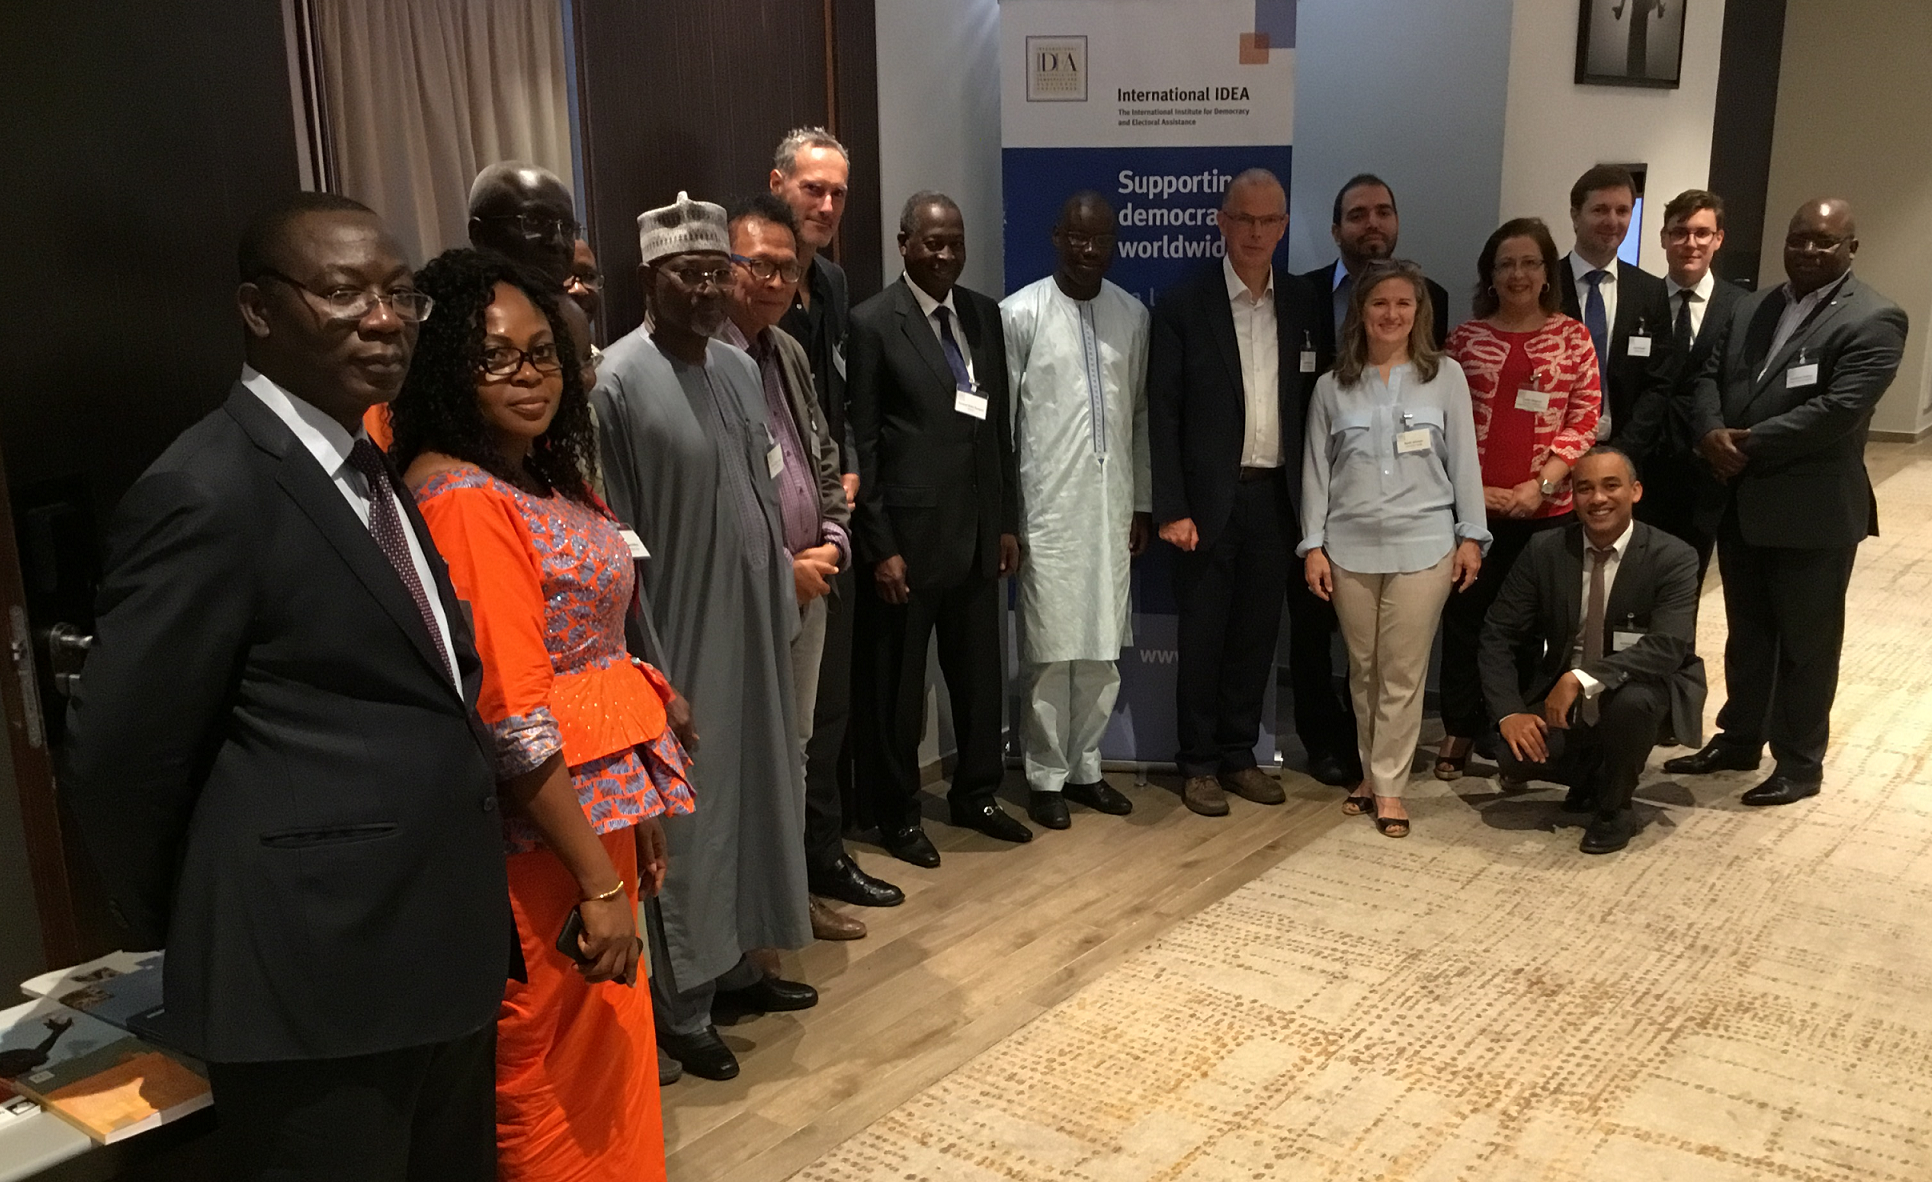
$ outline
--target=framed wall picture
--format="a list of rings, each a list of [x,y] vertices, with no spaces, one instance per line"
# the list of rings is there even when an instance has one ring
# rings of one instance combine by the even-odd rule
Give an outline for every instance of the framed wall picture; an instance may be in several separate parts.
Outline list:
[[[1672,88],[1679,87],[1687,0],[1580,0],[1580,9],[1575,81],[1579,84]]]

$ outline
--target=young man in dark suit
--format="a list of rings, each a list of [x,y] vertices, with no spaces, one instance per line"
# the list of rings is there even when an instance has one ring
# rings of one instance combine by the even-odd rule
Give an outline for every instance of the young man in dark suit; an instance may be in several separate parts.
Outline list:
[[[1316,361],[1308,342],[1316,317],[1308,286],[1291,274],[1277,273],[1271,260],[1288,224],[1285,190],[1271,172],[1253,168],[1231,181],[1217,216],[1226,256],[1170,289],[1153,309],[1147,370],[1154,514],[1160,537],[1181,551],[1177,567],[1178,631],[1177,726],[1184,801],[1196,813],[1218,817],[1230,811],[1224,789],[1261,804],[1280,804],[1286,797],[1279,783],[1257,767],[1254,753],[1267,681],[1273,674],[1279,624],[1299,527],[1294,501],[1299,493],[1303,427]]]
[[[1843,637],[1845,597],[1858,544],[1878,530],[1875,498],[1863,458],[1871,417],[1901,363],[1909,322],[1901,309],[1850,273],[1859,242],[1850,205],[1839,198],[1807,201],[1792,218],[1783,250],[1788,283],[1738,303],[1695,386],[1695,427],[1700,455],[1723,485],[1703,507],[1702,524],[1716,534],[1729,632],[1725,652],[1727,702],[1718,717],[1719,734],[1702,751],[1668,761],[1665,770],[1683,775],[1758,768],[1767,739],[1776,765],[1773,774],[1741,797],[1749,805],[1788,804],[1819,792]]]
[[[1498,753],[1505,781],[1519,786],[1536,778],[1570,785],[1565,811],[1592,814],[1579,848],[1595,855],[1626,847],[1634,829],[1630,802],[1640,774],[1664,723],[1681,735],[1698,736],[1706,690],[1703,662],[1694,652],[1697,600],[1696,557],[1686,544],[1633,518],[1633,506],[1644,494],[1630,459],[1613,447],[1599,446],[1582,455],[1571,473],[1577,521],[1536,537],[1510,572],[1485,621],[1480,657],[1485,696],[1497,713],[1503,742]],[[1540,650],[1542,654],[1529,685],[1520,680],[1518,653]]]
[[[999,579],[1019,569],[1017,473],[1011,435],[1005,349],[997,304],[984,295],[956,285],[965,260],[965,226],[955,201],[928,190],[913,195],[903,209],[898,237],[906,274],[853,310],[848,347],[850,410],[859,459],[859,494],[853,521],[861,579],[854,650],[853,745],[857,794],[875,810],[886,850],[917,866],[936,867],[940,857],[920,826],[918,749],[924,724],[926,653],[936,630],[940,663],[949,692],[958,756],[948,796],[951,821],[1005,841],[1028,842],[1033,833],[993,799],[1004,775],[1002,716],[1004,657],[999,638]]]
[[[416,291],[399,248],[371,211],[343,197],[303,193],[259,216],[242,240],[239,299],[248,360],[226,403],[182,435],[126,494],[110,531],[95,643],[72,708],[68,799],[135,948],[167,947],[165,1032],[171,1042],[207,1062],[232,1177],[494,1179],[494,1020],[514,954],[492,741],[473,713],[481,673],[465,614],[407,488],[361,431],[362,413],[398,392],[429,302]]]
[[[1666,394],[1671,375],[1669,313],[1663,280],[1619,259],[1616,252],[1627,234],[1635,203],[1635,181],[1627,170],[1613,165],[1599,165],[1585,172],[1572,186],[1570,214],[1575,234],[1573,250],[1564,257],[1556,275],[1564,313],[1583,322],[1590,333],[1598,358],[1603,400],[1597,439],[1604,442],[1616,437],[1646,389]]]

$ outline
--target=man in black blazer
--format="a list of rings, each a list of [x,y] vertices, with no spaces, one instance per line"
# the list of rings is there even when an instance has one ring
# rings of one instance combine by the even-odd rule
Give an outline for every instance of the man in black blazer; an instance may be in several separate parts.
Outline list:
[[[955,285],[965,261],[965,228],[958,206],[945,195],[926,190],[907,200],[898,237],[906,271],[902,280],[853,310],[848,344],[849,408],[859,456],[860,489],[853,522],[861,578],[854,651],[853,742],[857,796],[874,811],[886,850],[915,865],[937,867],[940,858],[920,826],[918,750],[925,716],[926,650],[933,632],[951,703],[958,757],[948,795],[952,822],[1009,842],[1029,842],[1032,831],[997,805],[993,795],[1003,779],[1002,707],[1004,660],[999,631],[999,581],[1019,565],[1017,474],[1011,436],[1005,351],[997,304],[982,294]]]
[[[1703,662],[1694,652],[1697,600],[1696,557],[1686,544],[1633,518],[1633,506],[1643,495],[1633,463],[1615,447],[1599,446],[1581,456],[1571,475],[1577,521],[1537,536],[1512,569],[1486,619],[1479,658],[1485,695],[1497,714],[1504,743],[1498,749],[1504,780],[1520,785],[1535,778],[1568,784],[1565,811],[1592,813],[1579,847],[1585,853],[1609,853],[1627,846],[1633,831],[1631,800],[1640,774],[1665,722],[1679,735],[1698,737],[1706,691]],[[1541,653],[1533,678],[1524,685],[1517,656],[1533,650]]]
[[[1695,457],[1692,430],[1694,385],[1735,305],[1748,294],[1743,287],[1721,280],[1712,270],[1713,259],[1724,243],[1724,205],[1719,195],[1695,188],[1679,194],[1666,205],[1660,238],[1668,268],[1665,284],[1671,319],[1672,380],[1667,390],[1652,388],[1641,394],[1627,425],[1619,431],[1619,446],[1635,459],[1644,482],[1644,495],[1637,505],[1637,518],[1689,543],[1698,554],[1700,587],[1714,549],[1715,537],[1697,524],[1698,506],[1711,475]]]
[[[1871,416],[1900,366],[1909,325],[1904,311],[1850,273],[1858,242],[1851,207],[1841,199],[1807,201],[1792,218],[1783,250],[1788,283],[1738,303],[1694,389],[1698,451],[1723,484],[1703,507],[1702,523],[1716,534],[1729,631],[1724,658],[1728,699],[1718,718],[1719,734],[1702,751],[1667,762],[1666,771],[1685,774],[1758,767],[1767,739],[1776,765],[1772,775],[1741,798],[1748,805],[1788,804],[1819,792],[1843,637],[1845,597],[1858,543],[1877,532],[1876,501],[1863,459]]]
[[[400,388],[426,307],[397,246],[372,213],[346,198],[303,193],[263,213],[243,236],[239,298],[248,362],[225,404],[180,436],[125,495],[110,530],[95,642],[72,707],[68,800],[135,948],[166,947],[164,1035],[207,1063],[233,1176],[248,1178],[494,1178],[494,1019],[514,953],[491,739],[473,714],[481,673],[466,617],[408,490],[361,430],[361,414]]]
[[[1289,662],[1297,733],[1308,756],[1310,776],[1324,783],[1340,786],[1356,783],[1362,779],[1352,701],[1345,687],[1346,665],[1336,669],[1332,638],[1340,627],[1332,604],[1309,591],[1305,580],[1290,576],[1288,583],[1290,618]],[[1393,257],[1399,237],[1399,216],[1391,188],[1376,175],[1365,173],[1350,178],[1335,195],[1331,233],[1339,252],[1338,260],[1300,275],[1315,298],[1315,316],[1311,335],[1317,376],[1332,368],[1352,286],[1352,276],[1369,262]],[[1440,346],[1448,332],[1448,294],[1438,282],[1428,280],[1436,345]],[[1338,674],[1345,688],[1336,692]]]
[[[1564,257],[1556,275],[1564,313],[1585,323],[1597,351],[1603,397],[1597,441],[1614,439],[1647,389],[1666,395],[1672,372],[1669,310],[1663,280],[1619,259],[1616,253],[1628,231],[1634,207],[1635,182],[1628,171],[1615,165],[1599,165],[1585,172],[1572,186],[1570,214],[1575,234],[1573,250]]]
[[[1231,181],[1217,216],[1226,255],[1164,293],[1153,310],[1149,345],[1148,388],[1154,514],[1161,538],[1182,551],[1176,569],[1178,628],[1177,726],[1184,801],[1194,812],[1215,817],[1229,813],[1224,788],[1258,803],[1277,804],[1286,799],[1280,784],[1257,767],[1254,752],[1299,525],[1293,497],[1299,492],[1303,428],[1315,363],[1307,344],[1316,318],[1310,291],[1298,277],[1275,271],[1271,259],[1288,223],[1285,191],[1271,172],[1252,168]]]

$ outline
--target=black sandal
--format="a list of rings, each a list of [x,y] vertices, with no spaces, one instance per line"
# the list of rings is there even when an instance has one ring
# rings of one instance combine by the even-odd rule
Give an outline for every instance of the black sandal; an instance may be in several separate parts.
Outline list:
[[[1373,798],[1372,794],[1359,795],[1351,794],[1345,798],[1342,808],[1344,814],[1350,816],[1358,816],[1368,814],[1373,811]]]
[[[1470,745],[1458,756],[1446,756],[1439,753],[1434,763],[1433,774],[1438,780],[1453,781],[1462,778],[1474,745],[1473,740],[1466,740]]]
[[[1410,818],[1394,818],[1381,816],[1378,809],[1375,818],[1375,824],[1379,832],[1390,838],[1402,838],[1408,836],[1410,829]]]

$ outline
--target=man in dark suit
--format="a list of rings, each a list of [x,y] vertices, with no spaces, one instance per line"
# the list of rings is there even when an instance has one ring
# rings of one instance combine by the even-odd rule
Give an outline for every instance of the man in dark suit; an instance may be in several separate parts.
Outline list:
[[[1635,203],[1635,182],[1628,171],[1615,165],[1599,165],[1585,172],[1572,186],[1570,213],[1576,241],[1556,274],[1564,313],[1583,322],[1590,333],[1598,359],[1603,398],[1597,439],[1606,442],[1625,424],[1645,390],[1666,394],[1671,376],[1669,311],[1663,280],[1619,259],[1617,252],[1627,234]]]
[[[853,521],[860,569],[870,574],[857,597],[853,729],[857,794],[876,811],[884,848],[912,864],[934,868],[940,858],[920,826],[918,749],[925,718],[926,646],[936,630],[939,661],[950,696],[957,760],[948,797],[952,822],[1013,843],[1030,841],[1032,832],[993,799],[1003,777],[1002,707],[1004,658],[999,635],[999,579],[1019,568],[1017,474],[1011,436],[1005,349],[997,304],[982,294],[955,285],[965,261],[965,228],[958,206],[946,195],[924,190],[907,201],[899,224],[904,278],[853,310],[848,349],[850,412],[859,457],[860,491]]]
[[[1767,739],[1776,765],[1773,774],[1741,797],[1747,805],[1787,804],[1819,792],[1843,636],[1845,595],[1859,541],[1878,532],[1876,504],[1863,456],[1871,416],[1900,366],[1908,325],[1905,312],[1849,272],[1859,244],[1849,202],[1828,199],[1806,202],[1790,221],[1783,254],[1788,283],[1738,303],[1694,388],[1698,452],[1724,484],[1703,507],[1702,523],[1716,534],[1729,632],[1724,656],[1728,699],[1718,718],[1719,734],[1702,751],[1668,761],[1666,771],[1683,774],[1757,769]]]
[[[1593,814],[1580,843],[1581,852],[1599,854],[1623,849],[1633,834],[1631,801],[1640,773],[1666,721],[1678,735],[1698,736],[1706,690],[1703,662],[1694,652],[1697,598],[1696,557],[1686,544],[1633,518],[1633,506],[1644,494],[1630,459],[1613,447],[1599,446],[1582,455],[1571,473],[1577,521],[1536,537],[1512,569],[1485,621],[1480,656],[1484,693],[1499,717],[1503,743],[1498,752],[1505,781],[1520,785],[1536,778],[1570,785],[1565,811]],[[1531,650],[1542,654],[1527,686],[1520,678],[1518,655]]]
[[[1679,194],[1665,206],[1661,242],[1668,268],[1665,284],[1671,314],[1672,380],[1668,390],[1648,389],[1639,398],[1626,427],[1619,432],[1619,445],[1636,460],[1646,490],[1636,509],[1638,518],[1690,544],[1698,555],[1700,587],[1714,550],[1714,536],[1697,524],[1697,512],[1710,472],[1695,459],[1692,419],[1694,385],[1735,305],[1748,294],[1741,286],[1718,279],[1711,266],[1724,241],[1724,205],[1719,195],[1695,188]]]
[[[1272,259],[1288,223],[1285,191],[1271,172],[1252,168],[1230,182],[1217,218],[1227,253],[1165,293],[1153,309],[1147,368],[1154,514],[1161,538],[1182,551],[1176,570],[1178,626],[1177,728],[1184,803],[1201,815],[1227,815],[1225,789],[1261,804],[1279,804],[1286,798],[1278,782],[1257,768],[1254,752],[1267,682],[1272,675],[1282,606],[1299,527],[1293,499],[1299,490],[1303,427],[1315,361],[1306,345],[1317,319],[1311,294],[1300,278],[1274,270]]]
[[[1339,786],[1354,784],[1362,779],[1352,701],[1346,689],[1346,665],[1335,667],[1333,637],[1340,627],[1332,604],[1311,593],[1303,579],[1288,578],[1290,621],[1289,660],[1296,730],[1309,760],[1309,774],[1319,782]],[[1340,254],[1336,261],[1300,275],[1315,296],[1316,308],[1311,336],[1317,375],[1332,368],[1354,276],[1366,263],[1393,257],[1399,235],[1399,216],[1391,188],[1381,178],[1365,173],[1350,178],[1335,195],[1331,233]],[[1448,295],[1438,282],[1428,280],[1436,345],[1440,346],[1448,332]],[[1330,295],[1324,307],[1322,293]]]
[[[303,193],[260,215],[243,237],[239,297],[248,361],[225,404],[184,433],[139,479],[117,509],[99,601],[98,635],[72,708],[68,799],[135,948],[167,947],[165,1035],[207,1064],[234,1177],[248,1178],[494,1178],[494,1020],[514,951],[491,740],[472,712],[481,672],[464,613],[408,490],[359,428],[362,413],[398,392],[428,303],[415,289],[399,248],[370,211],[342,197]]]

